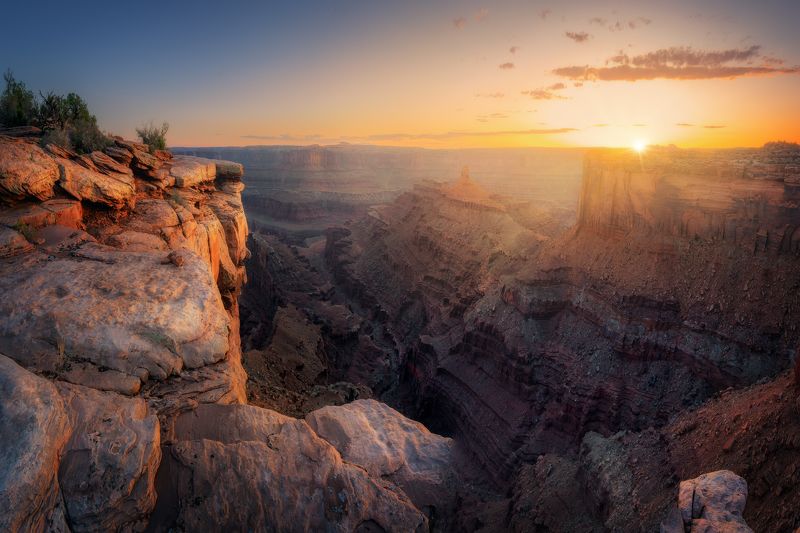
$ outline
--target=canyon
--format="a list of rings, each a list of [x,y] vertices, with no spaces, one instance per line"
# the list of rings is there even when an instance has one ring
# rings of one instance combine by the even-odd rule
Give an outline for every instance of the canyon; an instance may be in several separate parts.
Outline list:
[[[542,531],[791,531],[800,526],[800,405],[792,372],[800,335],[800,148],[778,144],[742,150],[688,150],[652,146],[643,154],[614,149],[442,151],[351,146],[178,149],[159,151],[119,138],[107,150],[80,155],[27,138],[0,134],[0,435],[4,444],[0,474],[0,529],[11,530]]]

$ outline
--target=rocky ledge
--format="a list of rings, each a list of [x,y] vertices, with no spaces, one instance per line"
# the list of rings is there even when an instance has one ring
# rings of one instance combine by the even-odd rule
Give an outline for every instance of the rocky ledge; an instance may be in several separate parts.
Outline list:
[[[40,147],[37,138],[0,137],[0,442],[0,529],[5,531],[200,530],[212,525],[235,530],[425,531],[453,480],[450,439],[436,436],[379,402],[365,401],[313,411],[304,421],[246,404],[246,375],[241,363],[238,296],[245,280],[247,224],[241,201],[243,167],[236,163],[150,151],[143,145],[117,138],[107,150],[79,155],[52,145]]]

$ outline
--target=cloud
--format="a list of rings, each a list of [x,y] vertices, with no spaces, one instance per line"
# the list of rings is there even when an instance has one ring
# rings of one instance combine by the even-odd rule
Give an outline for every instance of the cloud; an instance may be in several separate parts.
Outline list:
[[[548,17],[552,12],[550,9],[544,9],[540,11],[538,15],[543,20],[547,19]]]
[[[583,87],[583,82],[574,82],[573,85],[575,87]]]
[[[512,62],[507,62],[499,65],[499,68],[503,70],[508,70],[513,69],[515,68],[515,64]]]
[[[502,98],[506,95],[505,94],[501,92],[495,92],[491,93],[478,93],[475,95],[476,97],[491,98]]]
[[[651,19],[644,17],[638,17],[629,19],[617,20],[612,22],[605,18],[601,17],[593,17],[589,19],[589,24],[595,25],[606,28],[610,31],[613,32],[621,31],[627,29],[633,30],[652,23]]]
[[[452,20],[452,22],[455,29],[459,30],[465,27],[467,23],[467,20],[463,17],[458,17]]]
[[[694,125],[695,124],[687,123],[677,123],[674,125],[681,127],[693,127]]]
[[[509,48],[509,52],[512,54],[516,54],[516,52],[520,50],[520,47],[518,46],[512,46]]]
[[[591,35],[586,32],[574,32],[568,31],[564,34],[569,38],[577,43],[581,43],[585,42],[591,38]]]
[[[486,18],[489,14],[489,10],[485,8],[481,8],[475,13],[474,18],[476,22],[479,22]]]
[[[482,131],[452,131],[441,133],[396,133],[369,135],[362,140],[375,141],[389,141],[428,140],[446,139],[464,137],[480,137],[514,135],[545,135],[569,133],[578,130],[575,128],[548,128],[544,129],[508,130]]]
[[[260,140],[266,140],[286,142],[310,142],[322,140],[323,136],[318,134],[296,135],[283,133],[285,134],[276,134],[256,135],[258,134],[241,135],[241,138],[245,139]]]
[[[477,121],[482,122],[487,122],[491,120],[504,119],[510,117],[505,113],[494,113],[487,115],[478,115],[476,118]]]
[[[729,79],[746,76],[800,73],[800,67],[784,68],[766,65],[757,65],[753,62],[760,58],[760,46],[755,45],[748,48],[713,51],[696,50],[690,47],[671,47],[644,54],[631,56],[622,51],[608,59],[603,66],[569,66],[556,69],[552,72],[559,76],[578,81],[630,81],[660,79],[670,79],[691,80],[725,78]]]
[[[725,128],[725,125],[704,125],[703,127],[706,129],[718,129]]]
[[[607,123],[597,123],[599,124],[594,124],[593,127],[606,127],[610,125]]]
[[[567,99],[568,98],[558,94],[555,92],[566,89],[566,85],[559,82],[546,87],[523,91],[520,93],[528,96],[535,100]]]

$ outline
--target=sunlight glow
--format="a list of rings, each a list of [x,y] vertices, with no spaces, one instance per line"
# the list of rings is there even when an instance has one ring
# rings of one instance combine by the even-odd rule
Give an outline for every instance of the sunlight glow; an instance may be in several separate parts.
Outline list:
[[[647,146],[647,142],[643,140],[639,139],[639,140],[634,141],[632,145],[632,149],[638,153],[641,154],[644,152]]]

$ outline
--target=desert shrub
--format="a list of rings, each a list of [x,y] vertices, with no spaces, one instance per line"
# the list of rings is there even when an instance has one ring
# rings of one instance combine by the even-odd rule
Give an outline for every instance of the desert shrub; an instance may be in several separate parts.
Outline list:
[[[106,134],[101,131],[97,125],[96,119],[92,116],[89,120],[77,120],[68,127],[69,137],[73,149],[79,153],[88,153],[97,150],[102,150],[114,143]]]
[[[67,112],[64,98],[50,91],[47,95],[40,94],[41,101],[38,106],[35,121],[37,126],[46,132],[52,130],[64,129],[67,124]]]
[[[0,96],[0,124],[9,127],[31,125],[36,117],[37,106],[35,97],[32,91],[28,90],[24,83],[17,81],[10,70],[4,74],[4,78],[6,85],[4,92]]]
[[[69,133],[66,129],[53,129],[45,132],[43,135],[40,142],[41,146],[44,147],[51,144],[56,145],[71,151],[73,148],[70,138]]]
[[[143,143],[148,146],[151,153],[157,150],[164,150],[167,148],[166,139],[166,135],[169,128],[169,124],[165,122],[159,127],[155,126],[151,123],[144,125],[141,127],[136,129],[137,134]]]

